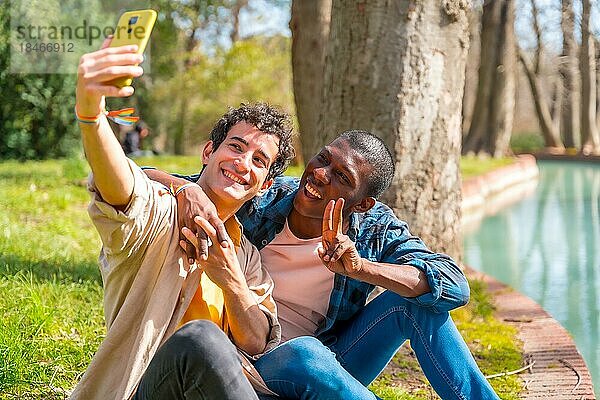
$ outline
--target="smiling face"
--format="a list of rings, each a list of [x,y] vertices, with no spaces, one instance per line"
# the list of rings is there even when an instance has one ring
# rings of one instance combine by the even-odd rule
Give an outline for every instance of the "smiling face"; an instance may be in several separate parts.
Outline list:
[[[365,205],[368,178],[372,171],[372,167],[363,156],[351,147],[345,139],[337,139],[323,149],[309,161],[300,182],[299,190],[294,199],[294,213],[301,216],[308,224],[307,218],[315,219],[319,225],[325,208],[329,200],[335,200],[341,197],[345,199],[344,217],[346,218],[353,211],[362,211]]]
[[[203,162],[205,166],[198,182],[210,198],[216,204],[220,214],[223,207],[236,210],[248,200],[263,192],[271,186],[273,180],[266,180],[270,167],[275,160],[279,150],[279,139],[275,136],[261,131],[253,125],[243,121],[234,125],[229,131],[224,141],[215,150],[211,141],[206,144],[203,153]]]

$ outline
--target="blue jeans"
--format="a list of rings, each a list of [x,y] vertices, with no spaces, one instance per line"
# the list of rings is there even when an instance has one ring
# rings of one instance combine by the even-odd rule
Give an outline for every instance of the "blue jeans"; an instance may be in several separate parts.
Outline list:
[[[241,400],[258,399],[250,383],[243,373],[236,349],[225,333],[213,322],[206,320],[196,320],[186,324],[173,334],[160,348],[151,361],[149,366],[143,376],[133,399],[138,400],[188,399]]]
[[[441,399],[499,399],[477,366],[469,350],[448,313],[437,314],[417,305],[390,291],[385,291],[351,319],[341,323],[318,339],[306,336],[293,339],[280,345],[260,358],[255,365],[270,389],[287,399],[315,400],[320,399],[377,399],[375,395],[366,388],[382,371],[405,340],[409,340],[424,373]]]

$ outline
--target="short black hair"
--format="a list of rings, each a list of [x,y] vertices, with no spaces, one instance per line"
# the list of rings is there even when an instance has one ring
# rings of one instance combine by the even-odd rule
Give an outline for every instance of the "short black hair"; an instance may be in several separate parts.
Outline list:
[[[291,161],[295,156],[295,151],[292,142],[293,138],[291,124],[288,114],[266,103],[258,103],[248,104],[242,103],[236,108],[232,108],[217,121],[210,134],[210,139],[213,143],[213,148],[215,151],[225,139],[230,129],[237,123],[244,121],[254,126],[263,132],[276,136],[279,140],[279,145],[277,157],[269,169],[269,173],[266,179],[270,179],[283,173]]]
[[[373,168],[367,183],[366,195],[370,197],[377,198],[391,185],[395,171],[395,164],[391,152],[382,139],[365,130],[347,130],[341,134],[338,138],[346,141],[350,147],[360,153]]]

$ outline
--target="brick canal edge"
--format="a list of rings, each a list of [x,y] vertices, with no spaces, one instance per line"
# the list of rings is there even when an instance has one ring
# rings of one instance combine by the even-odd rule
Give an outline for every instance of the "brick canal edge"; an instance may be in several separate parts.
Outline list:
[[[516,327],[518,331],[518,338],[523,344],[523,356],[525,364],[536,363],[527,371],[518,375],[524,382],[524,388],[520,398],[528,400],[552,398],[558,400],[589,400],[596,399],[590,373],[570,334],[538,304],[528,297],[523,295],[506,285],[483,273],[467,268],[467,274],[470,278],[479,279],[485,282],[496,306],[495,316],[504,322]]]

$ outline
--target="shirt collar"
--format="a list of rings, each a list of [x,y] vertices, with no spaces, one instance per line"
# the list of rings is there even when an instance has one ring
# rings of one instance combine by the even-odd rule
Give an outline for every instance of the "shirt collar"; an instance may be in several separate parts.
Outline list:
[[[265,210],[264,216],[276,223],[283,225],[286,221],[293,208],[293,201],[299,189],[297,188],[287,194],[279,201]],[[364,213],[352,213],[350,216],[350,221],[348,235],[352,240],[355,240],[360,229],[360,225],[364,217]]]
[[[224,222],[225,228],[229,236],[236,247],[240,247],[241,243],[241,240],[243,232],[243,228],[240,222],[235,215]]]
[[[353,213],[350,215],[349,228],[347,234],[350,239],[356,242],[356,238],[358,234],[360,226],[361,223],[364,218],[364,213]]]
[[[273,205],[265,210],[264,216],[269,219],[276,223],[283,225],[291,212],[293,207],[293,201],[299,189],[295,189],[284,196],[281,200],[277,202]]]

